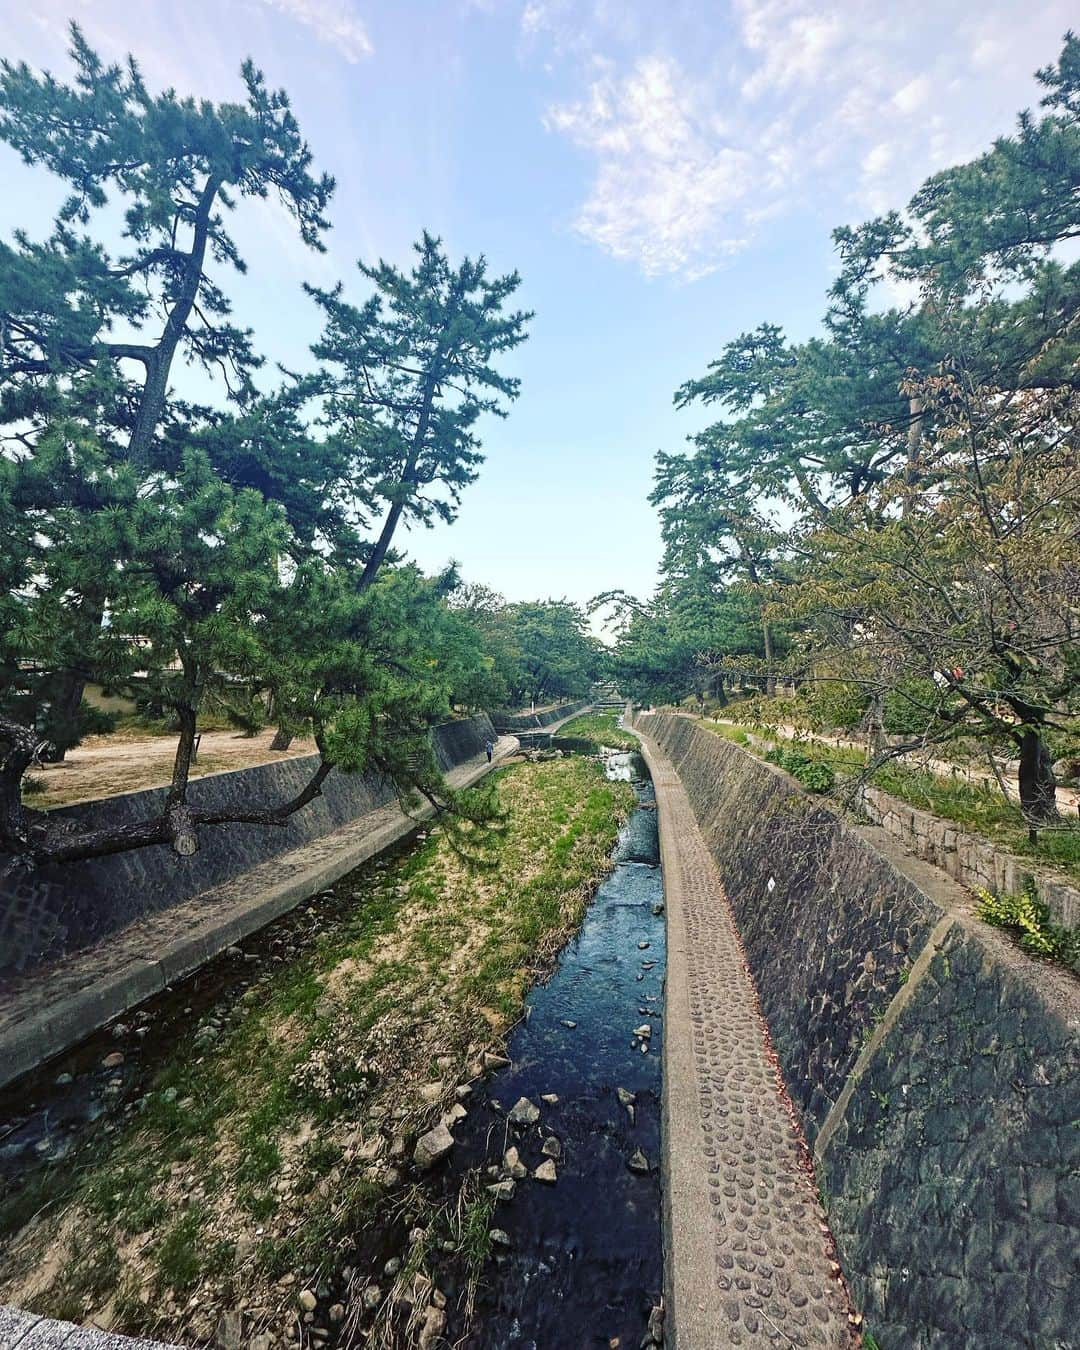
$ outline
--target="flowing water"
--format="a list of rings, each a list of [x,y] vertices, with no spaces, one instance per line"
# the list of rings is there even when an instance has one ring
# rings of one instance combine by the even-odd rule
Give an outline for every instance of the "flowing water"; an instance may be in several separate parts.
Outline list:
[[[551,979],[528,995],[526,1015],[508,1042],[511,1065],[492,1076],[469,1098],[469,1116],[457,1126],[452,1176],[476,1166],[497,1169],[512,1145],[530,1174],[518,1181],[512,1198],[498,1203],[493,1221],[509,1240],[486,1270],[478,1295],[476,1318],[463,1344],[475,1350],[616,1344],[637,1348],[647,1329],[650,1309],[661,1303],[662,1269],[659,1166],[662,1021],[665,946],[655,801],[642,761],[635,753],[606,754],[608,774],[631,781],[640,802],[618,840],[614,867],[590,905],[579,933],[565,946]],[[539,1120],[521,1128],[507,1117],[522,1096],[540,1109]],[[554,1185],[531,1175],[547,1159],[542,1148],[549,1138],[557,1141]],[[466,1329],[449,1325],[450,1340]]]

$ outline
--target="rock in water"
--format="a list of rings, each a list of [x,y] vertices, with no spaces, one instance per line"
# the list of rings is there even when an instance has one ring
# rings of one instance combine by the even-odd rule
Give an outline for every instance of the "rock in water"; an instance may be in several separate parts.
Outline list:
[[[550,1184],[554,1184],[557,1180],[557,1173],[554,1161],[550,1158],[539,1165],[535,1170],[533,1175],[536,1180]]]
[[[417,1140],[413,1160],[422,1168],[428,1168],[432,1166],[448,1153],[454,1144],[454,1139],[446,1125],[441,1123]]]
[[[526,1097],[521,1097],[508,1114],[508,1119],[511,1124],[523,1126],[534,1124],[540,1117],[540,1109]]]
[[[549,1136],[544,1141],[541,1151],[543,1155],[556,1159],[560,1158],[561,1154],[561,1144],[558,1138],[554,1136]]]
[[[650,1170],[650,1165],[648,1160],[643,1151],[637,1148],[628,1160],[628,1166],[631,1171],[640,1174],[647,1174]]]
[[[309,1289],[303,1289],[298,1296],[298,1302],[301,1308],[306,1312],[313,1312],[317,1305],[317,1301],[315,1293]]]

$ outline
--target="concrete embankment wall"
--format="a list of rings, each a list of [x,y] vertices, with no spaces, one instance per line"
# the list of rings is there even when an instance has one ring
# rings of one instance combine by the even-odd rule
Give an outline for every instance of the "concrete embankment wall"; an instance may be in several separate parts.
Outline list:
[[[844,1268],[872,1333],[883,1350],[953,1346],[1046,1347],[1076,1345],[1080,1291],[1073,1266],[1080,1241],[1080,1055],[1080,986],[1068,973],[1025,958],[1003,935],[972,918],[968,892],[927,863],[907,857],[884,831],[846,824],[782,773],[684,718],[659,714],[637,717],[636,727],[656,740],[680,774],[726,887],[792,1100],[809,1141]]]
[[[503,733],[515,734],[522,731],[542,729],[555,723],[563,721],[591,706],[591,700],[585,699],[533,712],[520,712],[496,711],[491,714],[492,721],[497,730]]]
[[[279,826],[224,825],[204,828],[199,851],[191,858],[179,858],[167,846],[156,846],[106,858],[24,872],[10,870],[0,882],[0,983],[87,947],[139,919],[161,912],[273,858],[319,838],[394,799],[394,787],[378,773],[346,774],[335,772],[325,781],[321,795]],[[318,756],[298,757],[194,780],[188,794],[193,805],[209,809],[250,808],[281,804],[300,792],[317,767]],[[162,808],[165,788],[119,795],[54,811],[54,817],[78,819],[94,828],[150,819]],[[496,736],[489,718],[483,715],[435,727],[432,737],[437,761],[444,772],[481,754],[485,741]]]

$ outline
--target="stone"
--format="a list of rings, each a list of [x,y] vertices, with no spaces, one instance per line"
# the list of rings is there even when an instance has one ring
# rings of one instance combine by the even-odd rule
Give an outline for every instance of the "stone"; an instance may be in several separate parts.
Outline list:
[[[642,1150],[638,1149],[630,1157],[627,1164],[631,1171],[640,1174],[647,1174],[650,1170],[650,1165],[648,1160]]]
[[[222,1313],[217,1323],[214,1334],[214,1343],[215,1350],[240,1350],[242,1331],[242,1314],[239,1308],[235,1308]]]
[[[431,1167],[447,1154],[454,1145],[454,1139],[446,1125],[441,1123],[419,1138],[413,1156],[417,1165],[425,1169]]]
[[[541,1151],[545,1155],[552,1158],[557,1159],[561,1157],[561,1144],[558,1138],[554,1136],[549,1136],[544,1140]]]
[[[651,1037],[652,1027],[648,1024],[644,1024],[634,1029],[633,1034],[637,1037],[645,1039]]]
[[[555,1163],[550,1157],[536,1168],[533,1174],[535,1180],[549,1184],[554,1184],[557,1180],[557,1173]]]
[[[102,1067],[107,1069],[119,1067],[124,1064],[125,1058],[124,1053],[120,1051],[115,1051],[104,1057],[101,1063]]]
[[[391,1257],[385,1263],[383,1269],[385,1275],[390,1278],[395,1277],[401,1269],[402,1263],[400,1259],[396,1257]]]
[[[455,1102],[443,1116],[443,1122],[449,1126],[465,1118],[468,1114],[466,1110],[459,1102]]]
[[[500,1247],[509,1248],[512,1244],[510,1236],[504,1230],[497,1228],[492,1228],[489,1234],[492,1244]]]
[[[70,1084],[74,1081],[72,1073],[64,1072],[59,1074],[55,1080],[55,1085],[60,1086],[65,1086]]]
[[[369,1285],[363,1292],[361,1299],[364,1309],[368,1311],[373,1311],[379,1306],[382,1301],[382,1294],[378,1285]]]
[[[504,1056],[490,1052],[485,1052],[483,1056],[483,1066],[485,1070],[496,1070],[510,1066],[510,1060]]]
[[[317,1305],[317,1300],[315,1292],[308,1288],[301,1290],[298,1296],[298,1303],[302,1310],[306,1312],[313,1312]]]
[[[540,1118],[540,1109],[526,1097],[522,1096],[508,1114],[507,1118],[512,1125],[523,1126],[534,1124]]]
[[[426,1310],[418,1341],[418,1350],[433,1350],[445,1326],[446,1320],[446,1313],[432,1303]]]
[[[513,1198],[516,1188],[516,1181],[513,1179],[506,1179],[487,1186],[486,1188],[489,1193],[493,1195],[496,1201],[507,1201]]]
[[[553,1093],[541,1094],[541,1099],[545,1104],[552,1105],[557,1105],[559,1101],[558,1095]]]
[[[650,945],[648,941],[643,940],[638,942],[638,950],[645,950],[649,949]]]
[[[332,1324],[337,1325],[343,1321],[345,1316],[345,1306],[339,1302],[330,1307],[328,1314],[329,1319]]]
[[[577,1025],[576,1021],[568,1019],[562,1019],[561,1025],[569,1029],[575,1029]]]
[[[664,904],[659,902],[652,905],[652,914],[655,916],[661,916],[664,912]]]
[[[444,1091],[444,1084],[440,1081],[436,1081],[423,1085],[420,1090],[420,1097],[427,1103],[432,1104],[439,1100]]]
[[[465,1100],[473,1091],[471,1084],[467,1083],[463,1083],[456,1086],[454,1090],[455,1098],[460,1102]]]
[[[512,1146],[504,1152],[503,1167],[505,1172],[515,1179],[523,1179],[527,1174],[527,1170],[520,1160],[520,1156],[516,1147]]]

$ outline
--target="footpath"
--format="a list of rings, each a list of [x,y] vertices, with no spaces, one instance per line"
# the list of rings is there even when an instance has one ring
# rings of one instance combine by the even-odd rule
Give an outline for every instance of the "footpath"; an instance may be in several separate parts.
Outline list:
[[[853,1347],[859,1343],[851,1317],[852,1310],[814,1182],[812,1165],[784,1088],[726,897],[685,791],[669,759],[648,736],[640,738],[656,790],[668,927],[668,965],[664,1057],[665,1259],[670,1322],[676,1350],[725,1350],[729,1347]]]
[[[0,1088],[73,1045],[133,1007],[198,969],[206,962],[400,840],[434,813],[428,803],[409,816],[393,801],[308,844],[264,862],[215,887],[114,934],[100,944],[66,958],[9,986],[0,1005]],[[448,772],[446,781],[456,790],[470,786],[519,748],[515,736],[499,737],[491,766],[482,755]]]

